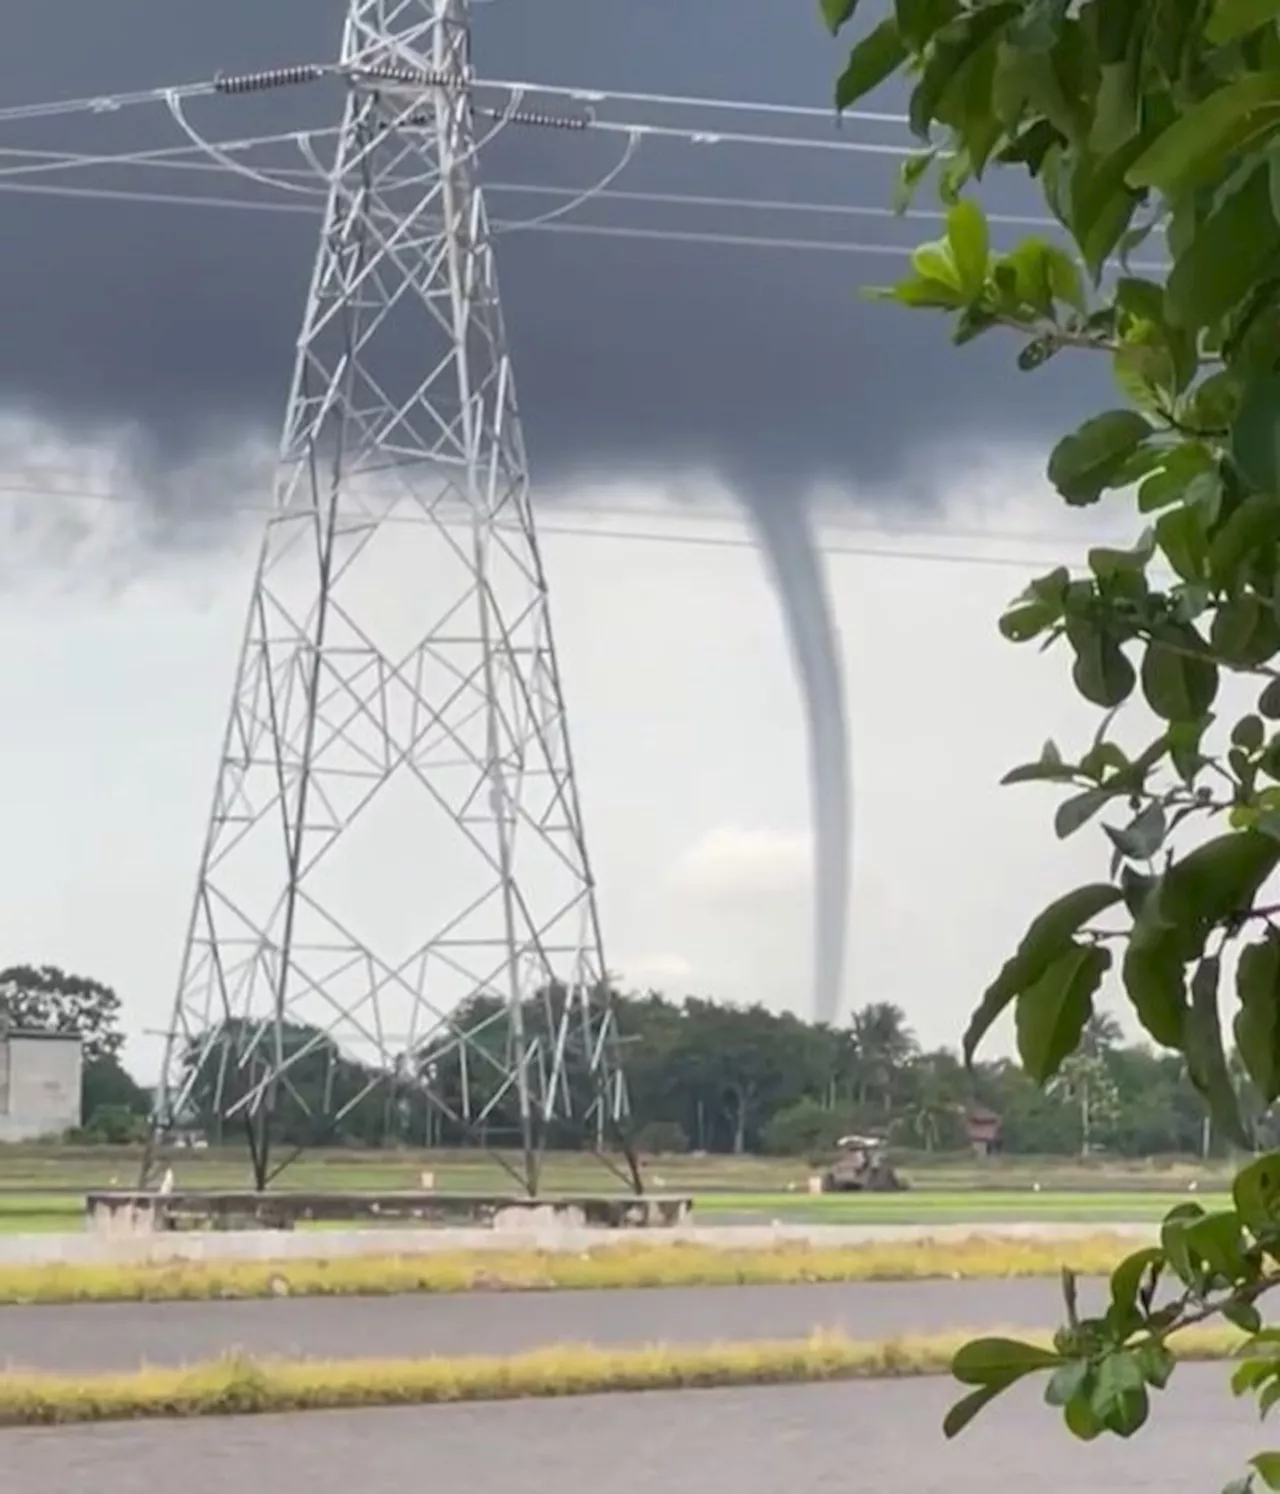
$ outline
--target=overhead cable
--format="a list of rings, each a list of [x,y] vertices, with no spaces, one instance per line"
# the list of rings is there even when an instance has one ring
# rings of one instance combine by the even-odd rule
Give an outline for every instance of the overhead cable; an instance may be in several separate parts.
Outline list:
[[[679,95],[548,84],[530,80],[502,80],[477,76],[467,82],[473,94],[484,90],[537,94],[595,106],[608,102],[705,112],[728,113],[828,121],[835,127],[851,124],[907,126],[906,115],[859,109],[848,110],[837,116],[835,109],[696,95]],[[164,104],[172,94],[185,99],[252,91],[239,85],[252,78],[274,86],[309,83],[349,73],[371,75],[373,70],[328,63],[265,70],[257,74],[223,75],[184,84],[165,84],[147,89],[0,107],[0,124],[75,114],[103,114],[151,104]],[[431,86],[426,73],[422,86]]]
[[[652,527],[625,529],[579,524],[565,524],[547,518],[548,508],[538,522],[538,535],[738,550],[758,548],[758,541],[748,532],[738,535],[665,532]],[[907,548],[895,543],[873,544],[819,540],[819,549],[823,555],[1017,568],[1023,572],[1047,564],[1045,556],[985,554],[969,550],[935,550]],[[232,504],[203,516],[210,520],[256,515],[284,524],[315,518],[316,510],[309,508],[278,508],[265,504]],[[52,501],[87,502],[142,509],[140,501],[125,495],[92,494],[63,490],[45,495]],[[421,527],[425,521],[420,514],[411,516],[379,515],[379,522]],[[469,520],[461,517],[455,521],[436,516],[431,520],[444,528],[469,528]],[[17,497],[20,491],[0,483],[0,499]],[[196,522],[191,514],[175,516],[174,523]],[[669,516],[654,516],[660,523]],[[351,517],[362,517],[357,509]]]

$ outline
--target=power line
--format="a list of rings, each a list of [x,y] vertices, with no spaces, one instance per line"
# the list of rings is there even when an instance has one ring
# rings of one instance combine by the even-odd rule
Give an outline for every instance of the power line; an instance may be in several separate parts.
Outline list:
[[[608,188],[590,189],[579,195],[579,188],[548,184],[495,180],[484,183],[485,193],[505,192],[568,197],[583,195],[598,200],[667,206],[689,206],[721,209],[855,217],[891,221],[946,221],[947,213],[937,210],[911,208],[902,212],[881,206],[802,200],[759,198],[683,192]],[[225,174],[225,168],[218,161],[182,159],[197,148],[191,144],[131,155],[90,155],[0,147],[0,158],[17,157],[27,164],[0,167],[0,180],[96,167],[134,167]],[[1062,229],[1050,216],[992,212],[985,215],[992,226]],[[212,142],[223,152],[230,153],[262,146],[289,143],[295,135],[276,134],[239,140]],[[263,167],[264,174],[283,179],[314,178],[314,172],[304,167]],[[317,130],[312,137],[333,132]]]
[[[506,80],[477,77],[472,84],[473,91],[493,90],[509,94],[535,94],[593,105],[609,102],[708,112],[724,112],[828,121],[837,129],[844,123],[907,126],[906,115],[864,110],[847,110],[840,116],[831,108],[687,95],[620,91],[546,84],[528,80]],[[81,113],[103,114],[165,101],[170,94],[184,99],[215,96],[224,90],[219,76],[184,84],[159,86],[148,89],[8,106],[0,110],[0,124]],[[347,75],[342,67],[334,64],[299,66],[295,82],[308,83]]]
[[[61,116],[80,113],[95,114],[114,113],[127,108],[162,102],[169,90],[165,88],[153,88],[139,91],[98,95],[66,100],[44,101],[32,104],[8,106],[0,109],[0,124]],[[215,81],[211,79],[178,86],[177,90],[183,98],[213,95],[217,91]]]
[[[631,119],[611,120],[584,118],[577,133],[623,133],[705,147],[721,145],[739,145],[787,150],[809,150],[855,156],[864,155],[904,158],[917,153],[909,146],[855,139],[829,139],[767,132],[733,131],[709,132],[693,128]],[[335,135],[333,126],[307,130],[282,131],[223,145],[224,150]],[[147,152],[128,152],[98,157],[95,164],[128,166],[144,156],[159,158],[169,155],[191,154],[197,146],[190,144]],[[157,100],[168,105],[193,96],[189,91],[158,91]],[[76,157],[77,161],[88,161],[81,153],[49,152],[50,169],[59,169],[58,156]],[[15,155],[44,154],[13,147],[2,147],[0,153]],[[0,110],[0,123],[4,118],[4,111]]]
[[[532,231],[614,238],[808,252],[905,258],[915,246],[870,243],[852,240],[817,239],[693,230],[661,229],[630,225],[583,224],[561,221],[542,223],[495,219],[492,227],[506,231],[527,228]],[[0,179],[0,192],[12,192],[56,198],[123,201],[136,203],[281,213],[299,213],[318,216],[320,209],[312,204],[146,191],[137,189],[56,186],[29,182],[11,182]],[[1130,269],[1140,272],[1166,272],[1169,266],[1164,262],[1131,262]]]
[[[1106,544],[1115,542],[1115,536],[1073,534],[1063,531],[947,527],[941,530],[917,524],[887,526],[836,515],[828,508],[814,514],[820,528],[835,533],[878,534],[894,537],[948,542],[958,540],[1059,545],[1083,543]],[[728,525],[748,530],[751,521],[744,510],[709,504],[670,507],[657,514],[650,508],[623,504],[574,504],[552,499],[548,507],[560,514],[578,518],[660,519],[663,523]],[[41,481],[20,482],[0,480],[0,496],[58,499],[96,503],[140,504],[142,500],[124,491],[78,487],[74,475],[69,482],[56,468],[42,468]],[[227,512],[273,513],[270,505],[233,506]]]
[[[507,80],[480,80],[478,85],[510,90],[521,89],[527,93],[562,98],[576,102],[594,105],[606,102],[649,105],[655,107],[826,120],[838,129],[845,121],[909,127],[906,114],[853,109],[838,114],[833,107],[804,106],[717,97],[617,90],[546,84],[529,80],[515,82]]]
[[[545,517],[539,522],[539,532],[573,538],[622,540],[640,543],[672,544],[713,549],[758,549],[748,522],[731,515],[668,512],[658,516],[624,508],[582,507],[554,504],[544,510],[544,515],[555,512],[580,518],[635,518],[682,523],[735,523],[745,532],[738,535],[700,535],[663,532],[647,527],[627,530],[561,523]],[[1045,556],[980,554],[973,551],[936,551],[908,548],[893,543],[861,544],[820,539],[819,548],[822,554],[1012,567],[1025,570],[1046,564]],[[131,495],[61,487],[54,489],[0,482],[0,497],[17,498],[28,495],[50,501],[66,501],[116,505],[139,510],[143,504]],[[938,533],[918,530],[911,534],[912,539],[946,542],[956,539],[1068,544],[1073,537],[976,530]],[[286,522],[311,517],[312,509],[281,509],[268,504],[236,503],[205,516],[210,519],[222,519],[237,515],[258,515]],[[440,520],[442,527],[467,528],[467,519]],[[844,522],[818,526],[836,532],[856,528]],[[397,518],[391,514],[382,521],[395,524]],[[1095,537],[1089,544],[1107,543]]]

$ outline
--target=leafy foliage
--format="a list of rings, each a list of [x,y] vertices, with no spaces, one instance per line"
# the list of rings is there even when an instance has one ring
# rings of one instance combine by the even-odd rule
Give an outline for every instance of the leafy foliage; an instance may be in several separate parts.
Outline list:
[[[869,1131],[885,1135],[894,1148],[942,1154],[969,1150],[966,1114],[987,1110],[1002,1119],[1002,1148],[1007,1154],[1073,1157],[1096,1149],[1123,1156],[1200,1153],[1204,1129],[1184,1060],[1121,1042],[1119,1033],[1099,1014],[1089,1022],[1090,1066],[1078,1070],[1069,1059],[1049,1092],[1042,1092],[1019,1064],[1004,1061],[965,1063],[949,1050],[922,1051],[899,1006],[877,1001],[853,1012],[845,1028],[806,1023],[792,1014],[724,1005],[696,996],[677,1002],[652,993],[613,997],[627,1056],[628,1087],[640,1150],[651,1152],[767,1153],[822,1158],[844,1134]],[[472,1141],[464,1126],[414,1086],[399,1094],[316,1029],[297,1027],[285,1036],[298,1054],[278,1103],[276,1136],[283,1144],[466,1145]],[[197,1072],[186,1122],[217,1143],[239,1143],[243,1128],[219,1123],[215,1086],[223,1085],[223,1110],[254,1077],[249,1045],[235,1030],[219,1030],[193,1045],[191,1061]],[[1280,1144],[1280,1106],[1269,1106],[1233,1057],[1231,1077],[1252,1131]],[[473,1104],[488,1107],[494,1143],[515,1132],[515,1108],[473,1063],[469,1075]],[[462,1110],[462,1063],[455,1045],[432,1057],[434,1093],[455,1115]],[[505,1041],[504,1010],[498,1002],[473,1014],[493,1018],[485,1031],[496,1044]],[[524,1011],[525,1032],[534,1034],[547,1016],[536,999]],[[570,1149],[584,1144],[580,1128],[556,1134],[556,1146]],[[1215,1155],[1225,1138],[1209,1133]],[[93,1113],[86,1080],[86,1115]]]
[[[121,1001],[111,988],[94,979],[68,974],[51,965],[35,966],[13,966],[0,971],[0,1025],[19,1030],[79,1034],[86,1062],[116,1058],[124,1042],[118,1024]]]
[[[922,1051],[900,1007],[876,1001],[852,1013],[845,1028],[807,1023],[792,1014],[730,1006],[694,996],[678,1002],[652,993],[613,996],[626,1045],[628,1085],[641,1151],[759,1152],[819,1158],[831,1152],[839,1136],[871,1129],[899,1149],[939,1153],[967,1150],[966,1112],[985,1109],[1003,1118],[1002,1149],[1010,1154],[1067,1157],[1098,1148],[1123,1156],[1200,1152],[1204,1138],[1185,1064],[1140,1045],[1123,1045],[1119,1031],[1097,1015],[1089,1022],[1094,1068],[1076,1074],[1042,1095],[1020,1065],[1002,1061],[969,1065],[949,1050]],[[417,1084],[405,1090],[339,1047],[320,1029],[296,1025],[284,1034],[296,1055],[279,1098],[273,1135],[285,1145],[469,1145],[474,1135],[447,1112],[462,1108],[463,1065],[456,1045],[428,1052],[433,1091],[447,1109],[426,1100]],[[121,1065],[114,1004],[89,998],[106,987],[92,979],[18,965],[5,977],[0,990],[25,993],[0,1015],[21,1026],[84,1028],[91,1036],[83,1072],[83,1129],[72,1138],[83,1142],[136,1140],[144,1133],[152,1096]],[[222,1145],[244,1142],[244,1126],[218,1119],[256,1078],[260,1044],[238,1023],[199,1035],[186,1058],[194,1079],[183,1123]],[[1280,1110],[1233,1057],[1232,1079],[1253,1130],[1280,1143]],[[517,1125],[512,1105],[479,1064],[467,1075],[473,1103],[488,1106],[494,1143]],[[495,1045],[505,1043],[505,1007],[495,1001],[471,1014]],[[540,997],[528,1002],[523,1017],[526,1033],[537,1033],[548,1015]],[[562,1149],[583,1145],[581,1127],[554,1136]],[[45,999],[44,988],[81,994],[59,1008]],[[1266,980],[1268,965],[1249,978]]]
[[[1057,782],[1069,791],[1053,822],[1061,839],[1102,817],[1109,880],[1070,894],[1041,915],[982,1000],[964,1043],[968,1059],[997,1017],[1012,1005],[1024,1064],[1051,1085],[1077,1047],[1113,958],[1136,1016],[1155,1042],[1181,1057],[1217,1128],[1246,1142],[1224,1044],[1223,979],[1235,964],[1234,1033],[1245,1068],[1264,1097],[1280,1087],[1280,937],[1266,893],[1280,854],[1280,488],[1280,3],[1271,0],[894,0],[889,18],[856,43],[835,95],[841,110],[897,72],[910,79],[909,121],[923,148],[903,171],[902,202],[935,170],[947,211],[945,236],[914,251],[910,274],[878,297],[950,317],[957,345],[998,330],[1018,338],[1017,364],[1029,373],[1068,350],[1110,360],[1118,401],[1061,438],[1048,458],[1048,481],[1069,506],[1125,501],[1143,529],[1131,549],[1093,549],[1084,575],[1060,568],[1032,582],[1000,621],[1005,638],[1065,648],[1076,693],[1105,713],[1091,745],[1071,762],[1054,743],[1007,780]],[[1014,1378],[1051,1367],[1048,1398],[1079,1437],[1136,1432],[1172,1368],[1165,1341],[1186,1322],[1221,1312],[1252,1336],[1236,1386],[1280,1400],[1280,1334],[1261,1330],[1255,1301],[1280,1278],[1280,1157],[1267,1157],[1239,1174],[1234,1211],[1206,1217],[1192,1207],[1170,1215],[1159,1251],[1142,1253],[1117,1273],[1110,1310],[1099,1320],[1077,1321],[1069,1283],[1068,1321],[1051,1364],[1023,1345],[973,1345],[957,1359],[956,1376],[971,1388],[947,1424],[952,1434]],[[997,250],[973,191],[993,171],[1022,175],[1039,189],[1053,226],[1049,235]],[[1219,709],[1224,681],[1252,683],[1257,707],[1233,720]],[[1114,735],[1141,705],[1156,734],[1134,755]],[[856,5],[826,5],[827,25],[842,37],[857,19]],[[1250,1475],[1272,1485],[1280,1455],[1264,1454]],[[1135,271],[1132,255],[1167,251],[1168,266]],[[1157,1283],[1175,1281],[1173,1301],[1156,1305]]]

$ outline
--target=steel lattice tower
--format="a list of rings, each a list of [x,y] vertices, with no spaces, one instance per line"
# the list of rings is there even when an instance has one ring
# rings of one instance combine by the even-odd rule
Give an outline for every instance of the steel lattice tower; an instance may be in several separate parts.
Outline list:
[[[198,1110],[247,1128],[259,1187],[282,1165],[282,1107],[312,1105],[294,1079],[320,1052],[359,1060],[364,1084],[319,1106],[332,1124],[376,1090],[422,1099],[496,1149],[529,1192],[537,1192],[539,1155],[555,1125],[579,1126],[595,1144],[620,1137],[627,1109],[584,833],[485,206],[475,179],[477,135],[465,0],[351,0],[338,69],[348,91],[285,421],[274,500],[260,553],[153,1122],[154,1143]]]

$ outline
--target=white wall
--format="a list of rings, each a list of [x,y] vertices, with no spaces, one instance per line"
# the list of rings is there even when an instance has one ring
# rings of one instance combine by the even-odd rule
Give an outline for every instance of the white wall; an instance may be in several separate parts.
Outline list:
[[[0,1092],[0,1143],[30,1140],[78,1127],[82,1122],[82,1048],[77,1038],[28,1037],[12,1035],[0,1040],[0,1047],[7,1051],[0,1057],[0,1071],[7,1071],[7,1083]]]

